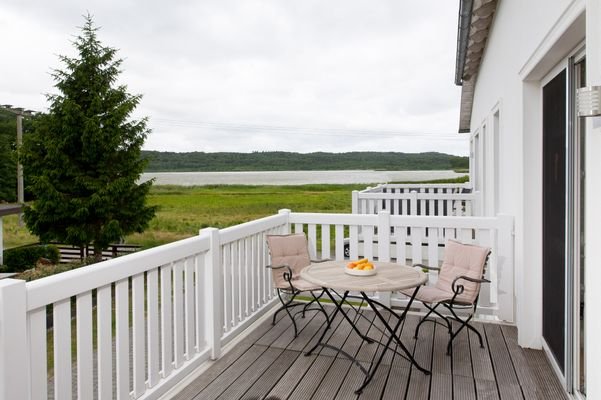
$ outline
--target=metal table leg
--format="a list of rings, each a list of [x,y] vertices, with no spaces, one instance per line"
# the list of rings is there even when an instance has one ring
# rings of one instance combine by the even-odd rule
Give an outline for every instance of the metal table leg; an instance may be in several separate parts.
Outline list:
[[[398,347],[399,345],[405,354],[405,358],[409,360],[413,365],[428,376],[431,372],[427,370],[419,365],[411,353],[396,334],[401,324],[405,319],[409,309],[420,287],[416,287],[413,294],[403,312],[400,316],[391,309],[371,299],[363,292],[360,293],[375,313],[378,318],[384,325],[389,335],[388,340],[376,363],[372,366],[363,383],[355,392],[356,394],[360,394],[364,388],[368,385],[373,378],[384,356],[386,349],[390,349],[390,345],[394,339]],[[399,318],[393,329],[378,309],[378,304]]]

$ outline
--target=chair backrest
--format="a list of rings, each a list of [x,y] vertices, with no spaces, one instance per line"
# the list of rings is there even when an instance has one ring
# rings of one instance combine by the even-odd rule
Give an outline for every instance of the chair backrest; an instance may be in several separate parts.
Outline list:
[[[299,234],[277,235],[267,235],[267,242],[271,257],[271,265],[276,266],[287,265],[292,269],[293,273],[292,279],[298,278],[302,269],[311,264],[308,248],[307,240],[304,233]],[[274,285],[279,288],[288,288],[289,286],[282,274],[289,272],[287,268],[280,269],[272,269]]]
[[[436,285],[437,288],[446,291],[452,291],[452,282],[459,276],[466,276],[479,279],[483,278],[490,248],[474,245],[461,243],[450,239],[446,244],[443,262]],[[474,303],[478,296],[480,289],[480,284],[464,280],[457,283],[464,286],[464,291],[458,298],[461,302]]]

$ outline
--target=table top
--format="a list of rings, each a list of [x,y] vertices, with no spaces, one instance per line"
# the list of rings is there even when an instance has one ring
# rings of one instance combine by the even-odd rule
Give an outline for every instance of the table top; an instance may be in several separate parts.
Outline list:
[[[301,278],[319,286],[344,291],[348,291],[380,292],[401,290],[419,286],[425,283],[428,279],[427,275],[419,269],[399,264],[386,262],[373,262],[376,268],[377,274],[369,276],[355,276],[344,273],[348,261],[329,261],[325,262],[312,264],[301,271]]]

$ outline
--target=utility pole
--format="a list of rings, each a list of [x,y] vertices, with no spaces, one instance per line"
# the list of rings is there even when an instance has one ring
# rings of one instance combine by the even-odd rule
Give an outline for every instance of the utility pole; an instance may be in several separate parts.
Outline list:
[[[21,163],[20,156],[20,152],[22,144],[23,138],[22,124],[23,120],[23,108],[17,108],[16,120],[17,138],[16,136],[17,162],[17,201],[20,205],[24,203],[24,192],[23,171],[23,167]]]
[[[0,106],[0,110],[2,110],[16,115],[16,134],[17,164],[17,201],[20,205],[24,203],[24,192],[23,171],[23,167],[20,160],[20,152],[23,140],[23,116],[32,116],[36,112],[32,110],[26,110],[20,107],[14,107],[8,104]],[[19,216],[19,222],[22,223],[22,213]]]

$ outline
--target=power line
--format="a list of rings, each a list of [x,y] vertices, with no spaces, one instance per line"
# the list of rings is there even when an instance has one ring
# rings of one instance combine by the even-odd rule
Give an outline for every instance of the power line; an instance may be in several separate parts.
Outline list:
[[[445,133],[415,132],[388,130],[360,129],[344,128],[324,128],[281,126],[258,124],[217,122],[211,121],[195,121],[155,118],[152,121],[155,126],[166,128],[174,127],[181,128],[201,128],[231,132],[238,131],[246,133],[270,133],[284,135],[320,136],[361,137],[367,138],[374,137],[414,137],[429,140],[465,140],[466,138],[455,133],[449,134]]]

